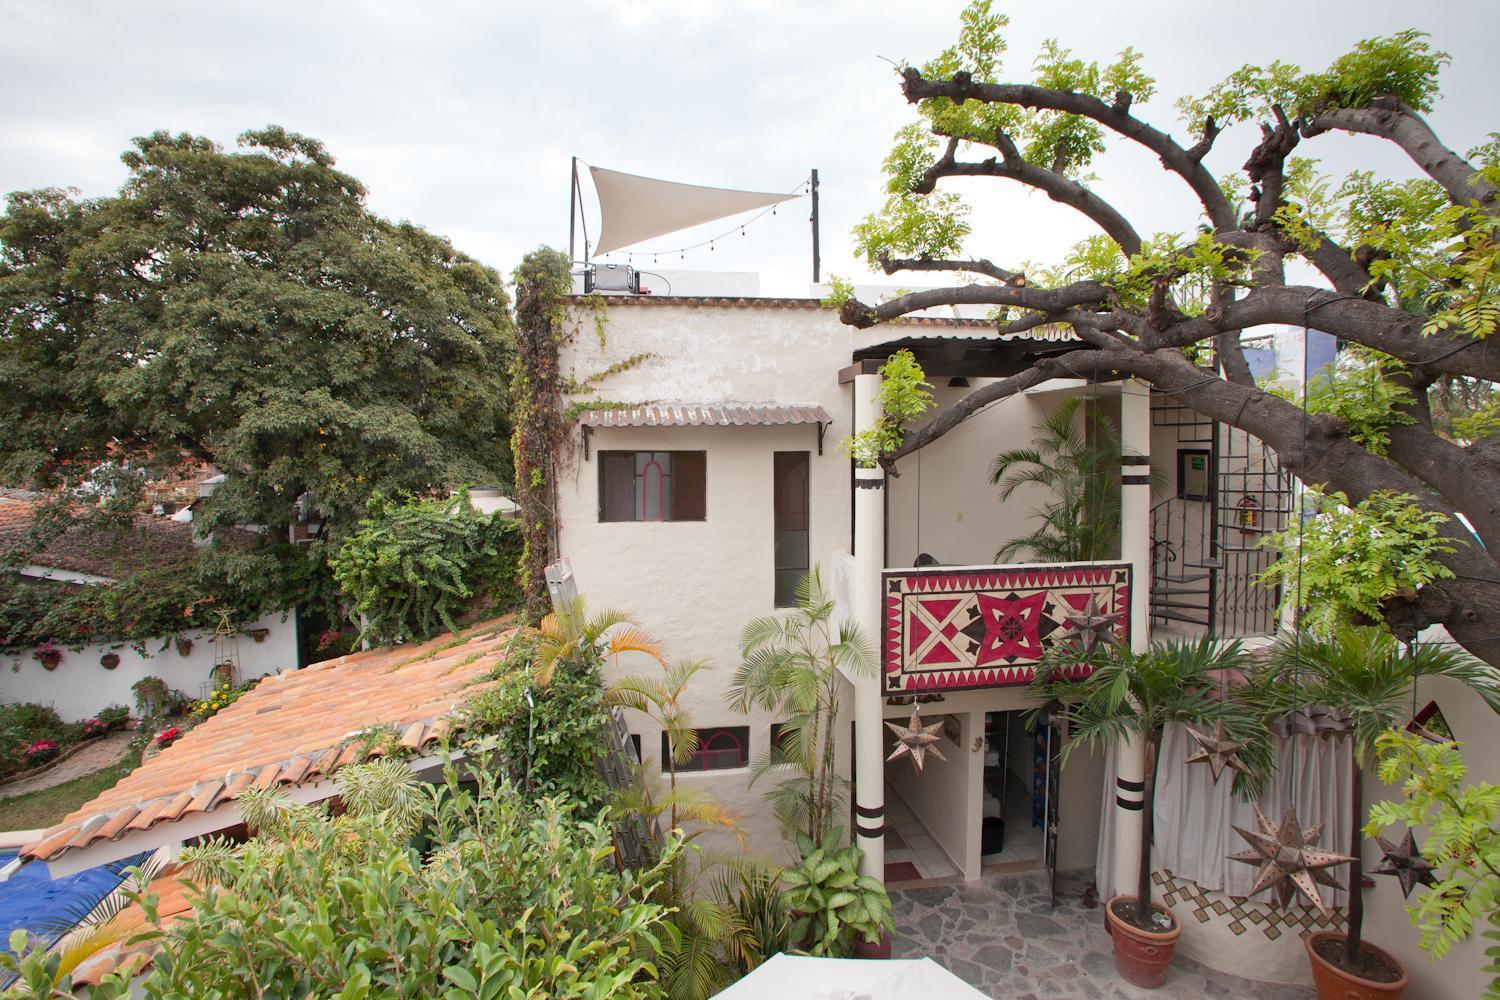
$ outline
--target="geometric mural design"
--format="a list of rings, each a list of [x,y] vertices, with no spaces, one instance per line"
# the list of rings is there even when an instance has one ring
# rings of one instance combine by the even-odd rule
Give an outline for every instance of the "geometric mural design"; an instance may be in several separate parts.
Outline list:
[[[1073,636],[1094,599],[1100,615],[1113,619],[1117,639],[1129,643],[1130,565],[1083,563],[1046,566],[935,568],[887,571],[883,574],[883,688],[885,694],[998,687],[1030,682],[1037,664],[1050,647]],[[1081,664],[1067,674],[1079,678],[1088,671]]]

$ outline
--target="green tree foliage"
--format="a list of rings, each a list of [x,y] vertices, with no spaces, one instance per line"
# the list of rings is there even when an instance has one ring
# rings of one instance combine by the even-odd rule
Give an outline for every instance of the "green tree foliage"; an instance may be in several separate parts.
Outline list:
[[[76,648],[99,639],[126,641],[145,651],[149,640],[165,641],[183,631],[214,628],[221,612],[228,612],[233,626],[245,626],[265,614],[284,610],[312,595],[315,600],[323,584],[318,566],[283,547],[245,549],[234,545],[203,548],[186,560],[135,572],[107,584],[63,586],[33,583],[15,573],[0,572],[0,649],[23,649],[48,641]]]
[[[836,728],[841,671],[857,677],[873,670],[876,652],[859,628],[848,621],[834,623],[835,604],[824,588],[816,566],[798,583],[796,606],[788,613],[758,618],[746,624],[741,637],[741,661],[726,695],[727,703],[741,714],[755,708],[784,719],[783,735],[752,763],[752,784],[763,778],[780,779],[767,796],[773,805],[783,835],[788,841],[801,834],[821,843],[828,837],[847,798],[844,781],[835,768]]]
[[[880,456],[900,446],[910,423],[933,405],[931,385],[925,381],[925,373],[910,350],[903,349],[894,353],[879,369],[881,380],[879,392],[881,415],[876,425],[844,439],[841,445],[860,467],[875,468]]]
[[[1397,425],[1413,425],[1418,421],[1408,412],[1414,397],[1403,377],[1407,374],[1405,366],[1395,359],[1355,348],[1342,353],[1333,369],[1315,376],[1308,382],[1306,394],[1307,411],[1312,414],[1327,413],[1342,418],[1347,425],[1349,437],[1374,455],[1386,455],[1390,441],[1390,427]],[[1295,401],[1295,394],[1289,390],[1271,389],[1279,397]]]
[[[109,456],[145,455],[168,467],[183,454],[215,462],[228,478],[200,512],[203,527],[255,522],[284,537],[298,498],[309,492],[335,535],[362,516],[369,496],[509,480],[506,367],[514,337],[499,276],[418,226],[381,219],[366,209],[364,188],[317,141],[273,126],[243,134],[238,152],[226,152],[206,138],[158,132],[138,139],[123,157],[130,178],[114,196],[80,201],[57,189],[14,193],[0,219],[0,433],[6,440],[0,479],[52,484],[75,462],[87,466]]]
[[[1406,905],[1412,921],[1421,931],[1420,946],[1434,962],[1444,959],[1455,943],[1471,935],[1478,926],[1486,940],[1500,942],[1500,787],[1484,782],[1470,783],[1458,743],[1432,744],[1415,735],[1391,730],[1378,740],[1380,780],[1401,785],[1402,799],[1373,804],[1366,832],[1369,836],[1383,835],[1399,822],[1409,829],[1423,826],[1428,831],[1421,852],[1435,867],[1436,884],[1423,890],[1415,904]],[[1492,976],[1485,997],[1500,998],[1500,943],[1486,947],[1486,972]]]
[[[1385,604],[1390,598],[1412,594],[1420,587],[1453,574],[1439,559],[1455,550],[1438,530],[1449,518],[1436,512],[1423,510],[1408,496],[1380,490],[1352,506],[1342,493],[1322,494],[1310,489],[1307,506],[1317,512],[1300,524],[1269,536],[1263,543],[1281,554],[1263,573],[1262,582],[1282,587],[1282,608],[1300,609],[1302,623],[1319,635],[1331,635],[1341,624],[1353,621],[1385,622]]]
[[[458,631],[457,617],[477,598],[486,598],[502,612],[517,607],[519,595],[516,580],[520,543],[518,523],[500,516],[479,514],[472,508],[466,491],[446,499],[393,501],[377,496],[370,500],[367,516],[341,542],[329,562],[336,582],[351,604],[350,617],[360,624],[361,637],[377,645],[427,638],[443,630]]]
[[[353,765],[339,779],[347,812],[334,818],[322,807],[293,805],[279,792],[248,792],[239,803],[258,836],[241,846],[215,840],[184,853],[188,873],[197,884],[191,917],[154,931],[162,950],[142,987],[149,997],[437,996],[455,998],[530,996],[659,997],[651,958],[667,929],[667,909],[657,899],[662,869],[615,870],[608,826],[557,799],[529,800],[494,774],[482,749],[471,766],[447,765],[444,782],[434,787],[418,781],[398,761]],[[148,918],[155,924],[154,905],[146,898]],[[413,846],[420,831],[426,850]]]
[[[1035,437],[1030,447],[1004,451],[996,456],[991,467],[990,480],[1000,486],[1000,499],[1007,502],[1022,486],[1038,488],[1050,496],[1031,514],[1036,526],[1031,532],[1006,543],[994,554],[997,562],[1009,561],[1026,552],[1043,562],[1068,562],[1118,558],[1121,517],[1120,473],[1121,441],[1115,422],[1101,412],[1098,402],[1081,397],[1071,397],[1034,428]]]
[[[1486,411],[1500,367],[1481,343],[1500,326],[1500,141],[1494,133],[1461,156],[1423,116],[1437,105],[1445,55],[1417,30],[1366,39],[1313,72],[1283,60],[1243,66],[1201,95],[1179,101],[1179,132],[1149,109],[1155,85],[1133,49],[1098,61],[1045,41],[1031,66],[1006,70],[1006,19],[986,0],[973,0],[960,16],[956,41],[935,58],[899,67],[900,97],[917,111],[886,156],[887,204],[854,231],[858,249],[885,273],[952,274],[951,286],[904,293],[871,305],[849,294],[839,307],[843,322],[861,329],[941,306],[989,307],[1000,337],[1019,336],[1044,324],[1073,330],[1069,345],[1033,352],[1024,370],[973,388],[948,419],[932,422],[874,458],[887,466],[940,438],[989,405],[1056,377],[1139,378],[1205,416],[1253,434],[1303,481],[1359,501],[1387,489],[1409,497],[1426,513],[1441,515],[1447,551],[1428,551],[1453,573],[1401,593],[1402,615],[1415,628],[1441,623],[1473,652],[1500,664],[1500,600],[1493,588],[1500,542],[1492,420],[1451,421]],[[956,187],[980,179],[1043,193],[1054,204],[1077,212],[1095,231],[1059,261],[994,263],[964,245],[979,229]],[[1313,413],[1255,383],[1241,339],[1263,326],[1316,327],[1381,360],[1343,373],[1310,394]],[[1110,201],[1106,184],[1090,175],[1107,145],[1133,147],[1159,165],[1199,224],[1172,232],[1144,233]],[[1405,155],[1395,170],[1324,177],[1309,150],[1333,132],[1373,137]],[[1486,545],[1462,545],[1469,525]]]
[[[528,795],[564,797],[589,813],[606,803],[607,791],[596,764],[607,743],[608,716],[600,673],[602,654],[595,647],[585,647],[557,661],[546,684],[540,683],[536,641],[522,633],[513,640],[504,659],[486,679],[494,682],[467,700],[462,710],[463,728],[470,733],[498,738],[498,746],[491,758],[504,776]]]

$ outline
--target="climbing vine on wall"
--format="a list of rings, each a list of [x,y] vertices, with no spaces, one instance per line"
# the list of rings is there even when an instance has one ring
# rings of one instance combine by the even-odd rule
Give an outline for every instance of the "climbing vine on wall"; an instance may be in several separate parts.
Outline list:
[[[512,442],[516,488],[523,541],[519,570],[526,617],[536,621],[549,610],[544,571],[553,556],[556,467],[566,427],[562,403],[564,379],[559,370],[559,350],[567,338],[565,304],[571,288],[570,261],[564,253],[544,247],[527,255],[514,273],[516,312],[516,350],[511,367]]]
[[[512,442],[517,496],[524,543],[519,568],[525,615],[535,622],[550,610],[544,569],[554,557],[556,484],[565,456],[569,428],[583,411],[639,406],[643,401],[624,402],[593,398],[564,403],[566,396],[596,394],[600,383],[656,357],[649,353],[633,354],[583,378],[560,370],[560,350],[579,330],[579,318],[589,319],[601,353],[606,345],[606,318],[603,298],[593,294],[582,301],[587,314],[569,316],[568,301],[572,286],[571,263],[564,253],[544,247],[527,255],[515,272],[516,350],[511,369]]]

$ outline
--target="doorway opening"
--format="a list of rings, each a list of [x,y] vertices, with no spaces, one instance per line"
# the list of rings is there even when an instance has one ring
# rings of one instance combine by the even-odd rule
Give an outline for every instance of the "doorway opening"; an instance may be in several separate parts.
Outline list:
[[[985,738],[980,840],[982,870],[1024,871],[1043,867],[1048,800],[1048,754],[1043,740],[1027,729],[1024,710],[985,712]]]

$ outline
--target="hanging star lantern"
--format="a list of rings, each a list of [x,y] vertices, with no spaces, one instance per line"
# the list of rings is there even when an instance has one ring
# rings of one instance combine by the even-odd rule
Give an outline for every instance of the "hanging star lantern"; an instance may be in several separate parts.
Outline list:
[[[1338,883],[1327,869],[1340,864],[1355,862],[1355,858],[1314,847],[1323,829],[1321,824],[1305,829],[1301,828],[1293,808],[1287,808],[1279,826],[1274,826],[1257,805],[1255,811],[1260,831],[1252,832],[1236,826],[1234,830],[1251,845],[1251,849],[1227,856],[1229,860],[1261,865],[1256,882],[1248,894],[1252,896],[1268,888],[1276,888],[1282,906],[1289,902],[1294,889],[1301,892],[1324,916],[1332,914],[1317,885],[1337,887]]]
[[[1221,718],[1210,735],[1188,726],[1188,732],[1199,746],[1198,750],[1185,760],[1187,764],[1205,762],[1209,764],[1214,782],[1218,782],[1226,768],[1248,774],[1249,770],[1238,757],[1238,752],[1247,746],[1247,742],[1230,740],[1227,736],[1223,722]]]
[[[1091,594],[1087,605],[1081,610],[1072,610],[1065,613],[1065,618],[1073,627],[1073,632],[1067,640],[1086,656],[1090,656],[1101,643],[1107,646],[1115,641],[1116,620],[1114,616],[1106,615],[1100,607],[1097,594]]]
[[[947,760],[935,745],[940,738],[938,734],[943,728],[942,721],[924,727],[921,722],[918,709],[914,707],[909,723],[906,727],[890,722],[885,723],[896,735],[898,743],[895,749],[886,760],[890,762],[910,754],[917,772],[922,773],[925,755],[929,752],[941,760]]]
[[[1434,886],[1436,882],[1433,864],[1423,857],[1415,841],[1413,832],[1409,828],[1399,844],[1394,844],[1379,836],[1375,838],[1381,847],[1383,855],[1380,865],[1374,869],[1375,874],[1393,875],[1398,877],[1405,899],[1416,885]]]

